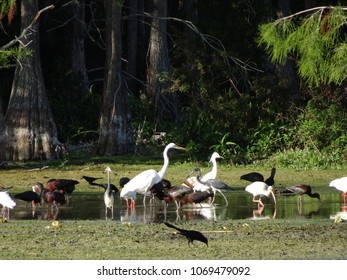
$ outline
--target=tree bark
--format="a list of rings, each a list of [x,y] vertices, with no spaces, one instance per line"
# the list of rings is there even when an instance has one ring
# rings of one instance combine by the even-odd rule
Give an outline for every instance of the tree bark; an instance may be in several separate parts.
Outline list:
[[[70,5],[71,18],[73,18],[71,32],[67,33],[70,39],[71,45],[71,68],[72,72],[75,76],[76,80],[78,83],[77,87],[79,93],[88,93],[89,89],[89,81],[87,73],[85,55],[85,48],[84,44],[86,34],[85,13],[85,0],[80,0],[78,4]]]
[[[147,78],[147,85],[146,95],[154,106],[155,109],[158,114],[159,119],[165,118],[177,121],[180,117],[179,99],[177,93],[169,91],[171,75],[172,73],[170,66],[168,53],[167,34],[167,18],[167,0],[153,0],[153,17],[151,26],[148,55]]]
[[[113,0],[105,0],[106,26],[106,32],[105,36],[106,46],[106,50],[105,79],[103,93],[103,101],[100,122],[100,128],[98,146],[98,153],[102,155],[111,155],[128,153],[134,150],[134,138],[131,126],[131,116],[127,96],[123,88],[122,67],[121,61],[122,55],[121,23],[122,9],[119,3]]]
[[[127,13],[129,17],[126,23],[126,51],[125,55],[126,59],[125,70],[127,73],[129,78],[127,79],[130,83],[127,83],[127,87],[130,92],[134,94],[136,91],[136,81],[132,78],[137,78],[137,52],[138,46],[137,42],[138,34],[138,27],[137,29],[138,21],[138,16],[135,14],[138,14],[138,0],[128,0],[127,3],[128,9]]]
[[[29,56],[24,57],[22,61],[17,63],[9,103],[5,117],[6,129],[8,140],[8,146],[6,150],[6,159],[12,160],[51,159],[55,156],[54,150],[58,143],[56,127],[47,98],[42,73],[40,57],[38,23],[32,27],[32,32],[27,34],[21,41],[21,48],[25,48],[31,52]],[[21,1],[21,29],[27,28],[33,20],[38,9],[38,4],[36,0],[30,1]]]

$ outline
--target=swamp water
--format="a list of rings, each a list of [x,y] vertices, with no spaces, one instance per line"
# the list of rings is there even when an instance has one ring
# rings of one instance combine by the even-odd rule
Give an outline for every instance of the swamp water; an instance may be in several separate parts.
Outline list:
[[[294,196],[276,195],[277,204],[275,208],[270,198],[261,198],[266,207],[259,208],[252,201],[252,195],[244,191],[229,191],[224,193],[228,201],[228,206],[222,196],[217,193],[215,201],[212,205],[205,203],[194,205],[186,205],[177,211],[173,202],[166,210],[161,201],[156,201],[155,204],[150,204],[148,199],[146,199],[146,207],[143,206],[143,197],[139,195],[134,210],[127,210],[125,201],[116,196],[113,220],[117,221],[133,223],[160,223],[165,221],[194,220],[205,219],[215,221],[219,221],[231,219],[301,219],[318,218],[335,219],[336,215],[341,215],[342,219],[346,219],[347,213],[347,208],[343,204],[343,200],[340,192],[333,192],[321,193],[322,202],[304,195],[301,204],[298,203],[298,197]],[[33,210],[22,201],[17,200],[17,206],[11,211],[10,218],[14,220],[25,219],[43,219],[74,220],[88,220],[105,219],[105,209],[102,193],[73,193],[70,197],[68,205],[61,206],[58,211],[54,210],[48,209],[46,204]],[[111,213],[109,209],[107,219],[111,219]]]

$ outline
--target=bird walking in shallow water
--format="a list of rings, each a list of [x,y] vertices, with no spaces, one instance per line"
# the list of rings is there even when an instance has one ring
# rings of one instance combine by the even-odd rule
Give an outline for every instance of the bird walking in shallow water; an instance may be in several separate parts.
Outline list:
[[[246,187],[245,190],[253,195],[253,202],[254,202],[258,203],[258,207],[260,206],[264,206],[263,202],[261,201],[261,197],[264,196],[265,196],[269,197],[271,193],[275,206],[276,204],[276,199],[273,191],[273,187],[272,186],[268,186],[266,183],[262,182],[256,181]],[[259,199],[256,199],[256,197],[259,197]]]
[[[110,174],[111,170],[108,166],[105,170],[107,173],[108,178],[107,187],[104,193],[105,212],[105,219],[107,219],[107,217],[108,207],[111,211],[111,216],[113,220],[114,204],[114,195],[111,188],[110,183]]]
[[[42,197],[40,193],[40,195],[33,191],[25,191],[14,195],[15,200],[16,199],[19,199],[24,201],[27,202],[27,206],[30,202],[31,205],[31,208],[35,208],[36,204],[37,204],[41,205],[41,201]]]
[[[336,179],[331,181],[329,185],[329,187],[334,187],[338,190],[342,191],[343,201],[344,201],[344,205],[346,205],[347,195],[347,177],[341,177],[343,178]]]
[[[188,241],[188,245],[190,246],[190,244],[194,244],[193,242],[196,240],[205,243],[208,247],[208,240],[201,232],[193,230],[189,230],[181,229],[173,225],[166,222],[164,224],[169,227],[174,229],[178,231],[178,233],[186,237]]]
[[[0,194],[0,205],[2,205],[2,217],[5,218],[10,219],[10,209],[13,209],[16,205],[15,201],[11,198],[7,191],[1,191]]]
[[[146,195],[149,189],[155,184],[159,183],[164,177],[168,167],[169,163],[168,152],[170,149],[174,149],[185,150],[185,148],[179,146],[173,143],[169,143],[165,148],[163,154],[164,162],[161,170],[157,172],[156,170],[152,169],[141,172],[124,185],[123,189],[121,190],[120,197],[126,200],[127,204],[127,208],[135,209],[136,194],[139,193],[144,195],[144,199],[143,201],[145,206],[145,201]],[[130,199],[131,202],[129,206],[128,201]]]
[[[298,203],[301,203],[302,201],[302,195],[307,195],[312,198],[317,198],[320,202],[321,200],[321,198],[319,193],[312,193],[312,189],[310,185],[303,184],[299,184],[294,186],[285,188],[284,190],[280,190],[280,193],[285,194],[294,194],[298,195]]]

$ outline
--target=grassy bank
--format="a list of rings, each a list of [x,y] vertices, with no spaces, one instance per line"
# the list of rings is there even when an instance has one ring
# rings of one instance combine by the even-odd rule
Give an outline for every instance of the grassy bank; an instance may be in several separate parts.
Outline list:
[[[183,228],[199,230],[209,239],[209,246],[195,240],[193,246],[188,247],[187,240],[163,224],[132,224],[109,221],[96,220],[84,221],[62,221],[55,227],[51,221],[11,221],[0,224],[1,234],[0,259],[18,259],[23,260],[41,259],[170,259],[270,259],[346,259],[347,233],[347,223],[334,224],[332,220],[308,220],[269,220],[255,221],[245,220],[214,222],[203,221],[195,222],[182,222],[178,225]]]

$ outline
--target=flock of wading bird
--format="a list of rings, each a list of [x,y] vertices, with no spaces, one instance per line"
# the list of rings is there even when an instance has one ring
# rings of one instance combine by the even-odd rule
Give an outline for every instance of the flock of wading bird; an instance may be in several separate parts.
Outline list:
[[[217,191],[221,194],[225,200],[227,207],[228,201],[222,191],[234,190],[229,186],[217,178],[217,159],[223,159],[216,151],[211,155],[210,162],[212,165],[212,170],[203,176],[200,168],[194,168],[181,185],[172,186],[170,181],[164,178],[169,164],[168,150],[172,149],[183,150],[186,149],[173,143],[169,143],[165,148],[163,154],[164,162],[162,168],[158,171],[151,169],[143,171],[131,179],[126,177],[121,178],[119,182],[120,191],[114,184],[110,183],[110,176],[111,170],[108,166],[105,171],[108,176],[107,183],[97,183],[98,178],[87,176],[81,177],[91,185],[104,188],[105,218],[107,219],[109,209],[113,218],[113,210],[115,202],[115,194],[119,194],[120,198],[125,200],[127,209],[135,209],[137,194],[143,195],[143,205],[146,206],[146,197],[150,197],[150,204],[157,199],[163,202],[166,208],[170,202],[175,203],[177,212],[183,204],[199,204],[207,200],[209,204],[213,204]],[[68,203],[69,195],[71,195],[79,181],[67,179],[51,179],[46,182],[46,187],[41,183],[35,183],[31,190],[16,194],[12,198],[8,189],[3,189],[0,193],[0,203],[2,206],[2,217],[9,220],[9,211],[16,206],[15,199],[19,199],[31,204],[34,208],[37,204],[41,205],[42,199],[52,209],[58,210],[59,206]],[[258,209],[263,209],[264,205],[261,199],[263,197],[271,197],[276,207],[276,201],[275,192],[283,194],[289,194],[298,195],[298,204],[301,204],[301,198],[304,194],[321,201],[320,193],[313,193],[311,187],[306,184],[299,184],[278,190],[274,190],[274,178],[276,173],[276,169],[272,168],[270,176],[265,180],[263,175],[257,172],[253,172],[242,175],[240,179],[252,182],[244,190],[253,195],[253,202],[258,204]],[[206,238],[199,232],[180,229],[168,223],[164,223],[169,227],[176,229],[181,234],[187,237],[189,243],[198,240],[208,244]],[[330,182],[329,186],[333,187],[342,192],[344,207],[346,207],[347,189],[347,177],[343,177]]]

